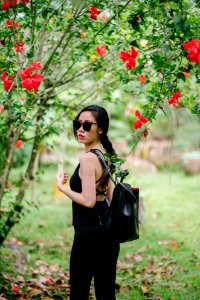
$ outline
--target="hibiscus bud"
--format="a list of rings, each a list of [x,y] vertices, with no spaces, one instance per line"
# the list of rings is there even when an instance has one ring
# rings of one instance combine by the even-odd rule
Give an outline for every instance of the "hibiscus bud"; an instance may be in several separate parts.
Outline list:
[[[146,138],[148,136],[149,132],[148,132],[150,129],[148,127],[144,129],[146,130],[143,131],[143,136]]]
[[[96,61],[97,57],[97,55],[91,55],[90,60],[91,61],[93,62]]]
[[[146,81],[146,76],[144,74],[140,74],[139,77],[139,81],[140,81],[143,86]]]
[[[94,6],[92,7],[90,7],[89,10],[91,13],[90,14],[90,18],[94,20],[96,20],[98,15],[102,12],[99,10]]]
[[[86,37],[86,33],[83,31],[80,32],[81,38],[85,38]]]
[[[191,75],[187,72],[181,72],[186,76],[184,77],[189,77]]]
[[[0,106],[0,113],[4,112],[5,109],[3,104],[1,105]]]
[[[22,146],[23,142],[22,140],[17,140],[15,146],[16,148],[20,148]]]
[[[16,43],[14,45],[14,49],[15,47],[16,52],[20,52],[24,51],[24,45],[25,45],[24,41],[21,41],[20,40],[16,41]]]
[[[102,56],[106,54],[106,45],[104,44],[105,45],[100,45],[96,47],[96,51],[99,56]]]

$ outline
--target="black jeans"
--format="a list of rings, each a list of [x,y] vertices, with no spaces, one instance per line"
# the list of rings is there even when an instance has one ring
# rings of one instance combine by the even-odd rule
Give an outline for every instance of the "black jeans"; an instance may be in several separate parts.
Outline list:
[[[115,291],[116,269],[116,265],[119,252],[119,243],[115,241],[112,237],[107,237],[102,234],[97,234],[94,236],[80,236],[75,233],[75,235],[71,253],[70,262],[70,283],[71,285],[70,300],[88,300],[90,287],[93,276],[94,278],[94,282],[96,298],[98,300],[115,300]]]

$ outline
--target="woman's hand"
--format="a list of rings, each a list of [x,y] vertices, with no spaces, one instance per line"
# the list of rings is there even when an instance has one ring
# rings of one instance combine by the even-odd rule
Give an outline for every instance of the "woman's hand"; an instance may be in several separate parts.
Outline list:
[[[68,179],[68,177],[67,173],[63,172],[61,172],[61,173],[57,175],[56,182],[57,180],[57,186],[60,191],[62,191],[64,187],[64,184],[67,183]]]

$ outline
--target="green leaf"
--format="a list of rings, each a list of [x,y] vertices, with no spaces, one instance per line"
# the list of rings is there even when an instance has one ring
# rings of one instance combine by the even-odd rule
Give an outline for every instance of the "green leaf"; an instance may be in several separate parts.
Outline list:
[[[185,75],[181,72],[177,74],[177,78],[178,78],[184,81],[185,83]]]
[[[24,125],[28,127],[29,126],[33,126],[32,121],[30,120],[25,120],[23,123]]]

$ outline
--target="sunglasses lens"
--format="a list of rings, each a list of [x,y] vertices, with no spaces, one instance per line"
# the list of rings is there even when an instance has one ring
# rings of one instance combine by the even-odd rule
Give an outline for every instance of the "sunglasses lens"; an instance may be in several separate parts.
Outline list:
[[[73,126],[75,130],[77,130],[81,127],[81,123],[78,121],[77,120],[73,120]]]
[[[92,123],[86,122],[85,123],[84,121],[83,126],[84,131],[90,131],[91,129]]]
[[[77,130],[82,126],[84,131],[88,131],[87,132],[91,130],[91,127],[93,123],[85,121],[86,122],[81,123],[77,120],[73,120],[73,126],[75,130]]]

